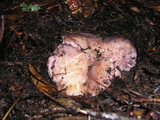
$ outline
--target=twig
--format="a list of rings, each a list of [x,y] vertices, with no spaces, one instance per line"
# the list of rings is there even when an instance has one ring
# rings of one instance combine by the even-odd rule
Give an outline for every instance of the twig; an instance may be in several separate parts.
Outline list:
[[[0,42],[2,42],[2,40],[4,32],[4,17],[5,16],[1,15],[1,22],[0,35]]]
[[[128,104],[129,103],[126,99],[122,97],[117,93],[115,92],[111,89],[100,83],[94,80],[92,81],[97,82],[95,83],[99,84],[105,88],[105,90],[106,90],[110,93],[111,93],[120,100],[117,100],[123,103]]]
[[[13,108],[20,99],[21,98],[17,98],[16,100],[9,109],[5,115],[2,119],[2,120],[6,120],[7,117]]]
[[[114,113],[109,113],[101,112],[97,112],[89,110],[87,110],[77,109],[76,111],[83,114],[95,117],[99,117],[98,116],[102,118],[114,120],[136,120],[136,118],[131,118],[127,117]]]

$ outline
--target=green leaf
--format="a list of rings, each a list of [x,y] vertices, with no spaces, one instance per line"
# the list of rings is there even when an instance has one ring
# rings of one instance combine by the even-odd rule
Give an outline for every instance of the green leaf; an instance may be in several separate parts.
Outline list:
[[[24,7],[29,6],[23,2],[23,3],[20,4],[20,7]]]
[[[36,12],[40,9],[41,9],[39,5],[37,4],[33,5],[31,7],[31,12]]]
[[[31,11],[32,12],[36,12],[40,9],[41,9],[39,5],[37,4],[33,5],[31,4],[29,5],[23,2],[23,3],[20,4],[20,7],[22,7],[22,11],[27,12]]]

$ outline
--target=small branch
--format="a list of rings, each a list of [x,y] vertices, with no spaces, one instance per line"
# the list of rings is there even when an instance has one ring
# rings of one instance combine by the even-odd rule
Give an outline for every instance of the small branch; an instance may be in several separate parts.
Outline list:
[[[109,113],[101,112],[97,112],[89,110],[87,110],[77,109],[77,112],[87,115],[94,117],[99,117],[107,119],[116,120],[136,120],[136,118],[132,118],[123,116],[115,113]]]
[[[17,98],[16,100],[9,109],[5,115],[2,119],[2,120],[6,120],[7,117],[16,104],[20,99],[21,98]]]
[[[2,42],[4,31],[4,17],[5,16],[1,15],[1,22],[0,35],[0,42]]]

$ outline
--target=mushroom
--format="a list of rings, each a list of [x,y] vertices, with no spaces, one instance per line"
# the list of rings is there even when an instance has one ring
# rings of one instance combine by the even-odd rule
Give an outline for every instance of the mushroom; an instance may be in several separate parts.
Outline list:
[[[115,77],[121,77],[121,73],[116,67],[115,69],[114,63],[113,63],[108,59],[100,59],[102,60],[95,61],[88,72],[89,72],[88,76],[89,78],[86,84],[87,84],[88,88],[87,92],[93,96],[97,95],[97,94],[105,89],[105,88],[110,86],[111,82],[111,80]]]
[[[63,44],[71,45],[83,51],[90,61],[90,65],[92,65],[95,60],[96,60],[99,53],[97,52],[100,50],[98,50],[102,42],[102,38],[97,36],[90,33],[76,33],[72,34],[67,34],[62,36],[63,40]]]
[[[120,70],[123,71],[130,71],[131,68],[135,66],[136,62],[137,54],[135,47],[131,44],[131,42],[124,38],[106,38],[102,44],[101,47],[100,52],[102,56],[102,57],[107,58],[108,58],[114,63],[117,68],[118,66]]]
[[[94,35],[90,33],[76,33],[72,34],[67,34],[62,36],[63,40],[63,43],[68,44],[74,45],[73,46],[78,48],[79,49],[86,49],[90,48],[93,49],[97,49],[102,41],[102,38],[97,36],[98,35]]]
[[[70,45],[62,44],[58,46],[58,48],[54,51],[54,55],[49,58],[48,63],[48,71],[51,78],[53,78],[53,81],[56,82],[59,91],[60,90],[65,89],[64,92],[68,95],[79,95],[83,94],[85,86],[85,82],[86,82],[88,78],[87,73],[88,75],[88,60],[84,53],[82,52],[78,49]]]
[[[48,62],[48,71],[50,76],[57,85],[58,89],[58,90],[62,90],[68,95],[80,95],[89,94],[93,96],[97,95],[99,93],[105,89],[107,87],[109,87],[112,81],[115,77],[121,77],[121,71],[128,71],[133,67],[134,67],[136,63],[137,53],[135,48],[127,39],[121,38],[107,38],[103,40],[102,38],[92,34],[88,33],[76,33],[74,34],[67,34],[62,36],[63,40],[63,43],[59,45],[57,49],[56,49],[51,57],[49,57]]]

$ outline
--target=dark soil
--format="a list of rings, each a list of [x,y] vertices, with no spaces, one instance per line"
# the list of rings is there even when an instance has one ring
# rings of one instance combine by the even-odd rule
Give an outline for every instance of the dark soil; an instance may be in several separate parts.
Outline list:
[[[136,118],[156,120],[160,119],[160,2],[155,0],[106,0],[105,2],[102,0],[98,0],[92,4],[90,12],[92,12],[86,17],[84,17],[86,6],[80,6],[84,11],[81,13],[72,14],[68,6],[64,2],[65,0],[54,1],[44,0],[43,2],[39,0],[16,0],[5,0],[0,6],[1,17],[0,26],[1,26],[0,33],[2,37],[0,40],[0,118],[2,119],[9,109],[18,98],[18,101],[9,114],[7,119],[16,120],[33,120],[31,119],[42,120],[56,119],[58,120],[105,119],[101,114],[102,113],[110,114],[114,113],[121,119],[122,115],[126,119]],[[47,62],[48,58],[54,50],[62,41],[61,35],[71,32],[88,32],[105,37],[110,37],[115,36],[124,37],[130,40],[136,48],[138,53],[137,65],[129,72],[123,72],[122,78],[115,78],[111,86],[106,90],[95,97],[85,96],[74,97],[64,96],[60,94],[56,94],[50,93],[51,96],[58,101],[61,105],[57,104],[52,98],[46,96],[38,90],[37,86],[32,82],[31,75],[28,70],[28,63],[32,64],[40,75],[49,83],[56,87],[49,77],[47,71]],[[23,2],[30,4],[39,4],[42,8],[37,12],[23,12],[19,5]],[[91,111],[87,113],[83,113],[77,109],[79,109]],[[52,6],[52,8],[46,13],[47,8]],[[98,114],[90,114],[95,111]],[[4,28],[3,25],[3,16],[4,18]],[[153,6],[158,6],[157,9]],[[62,107],[63,104],[66,107]]]

